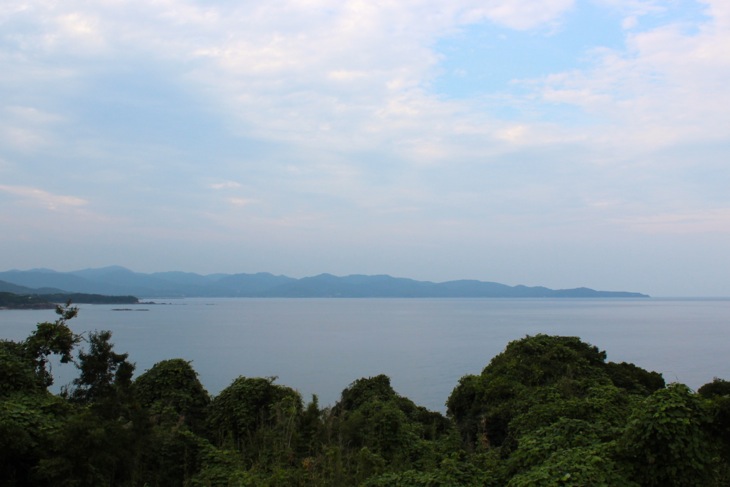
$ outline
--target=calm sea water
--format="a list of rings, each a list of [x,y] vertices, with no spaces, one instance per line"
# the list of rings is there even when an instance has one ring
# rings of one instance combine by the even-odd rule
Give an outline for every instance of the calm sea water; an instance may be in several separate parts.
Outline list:
[[[607,352],[609,360],[632,362],[647,369],[661,372],[667,381],[680,381],[695,389],[716,377],[730,378],[730,299],[606,299],[596,300],[574,299],[227,299],[197,298],[176,300],[154,300],[166,304],[129,306],[133,311],[113,311],[120,306],[80,305],[80,314],[70,324],[76,332],[111,329],[116,352],[128,352],[139,374],[161,360],[180,357],[191,361],[208,391],[215,395],[239,375],[253,377],[278,376],[277,383],[298,389],[307,401],[315,393],[323,406],[334,404],[343,389],[356,379],[385,373],[399,393],[430,409],[444,411],[446,400],[462,375],[477,373],[512,340],[540,333],[577,336]],[[26,311],[0,310],[0,338],[19,340],[25,338],[39,321],[52,321],[56,315],[51,311]],[[57,385],[68,383],[74,375],[70,367],[56,365]]]

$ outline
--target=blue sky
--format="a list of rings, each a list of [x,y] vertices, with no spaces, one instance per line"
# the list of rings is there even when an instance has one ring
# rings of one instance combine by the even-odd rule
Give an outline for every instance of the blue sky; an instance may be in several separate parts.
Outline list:
[[[727,158],[730,146],[730,2],[723,0],[403,0],[398,2],[309,0],[258,2],[160,0],[156,1],[7,0],[0,7],[0,268],[69,270],[118,264],[141,272],[180,270],[202,273],[267,271],[296,277],[317,274],[381,273],[434,281],[468,278],[516,284],[640,291],[662,296],[730,296],[730,171]]]

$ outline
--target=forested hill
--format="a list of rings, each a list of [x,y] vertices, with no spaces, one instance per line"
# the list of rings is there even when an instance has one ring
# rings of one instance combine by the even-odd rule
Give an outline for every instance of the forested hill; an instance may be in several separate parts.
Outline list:
[[[134,296],[110,296],[94,294],[56,292],[49,294],[40,294],[32,292],[25,292],[21,294],[0,291],[0,309],[54,309],[59,304],[70,302],[78,304],[135,304],[139,303],[139,299]],[[0,289],[3,287],[0,281]]]
[[[0,308],[11,309],[54,309],[56,305],[70,301],[77,304],[134,304],[140,302],[137,297],[129,295],[117,295],[113,296],[75,292],[67,292],[57,288],[50,287],[32,288],[0,280]]]
[[[34,288],[55,288],[68,292],[156,297],[396,297],[419,298],[454,297],[524,298],[640,298],[649,296],[640,293],[620,291],[599,291],[583,287],[579,288],[554,290],[545,287],[513,286],[498,283],[473,280],[460,280],[437,283],[382,275],[351,275],[343,277],[325,274],[299,279],[267,273],[245,274],[217,274],[203,275],[181,272],[138,273],[118,266],[67,272],[58,272],[46,269],[39,269],[24,271],[15,270],[0,272],[0,280],[19,286]]]

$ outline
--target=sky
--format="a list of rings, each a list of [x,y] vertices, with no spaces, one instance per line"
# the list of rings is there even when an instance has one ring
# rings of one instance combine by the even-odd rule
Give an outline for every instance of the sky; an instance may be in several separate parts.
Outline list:
[[[139,272],[178,270],[200,273],[270,272],[296,277],[320,274],[383,274],[432,281],[467,279],[552,287],[636,291],[658,296],[730,296],[730,3],[726,0],[272,0],[264,2],[221,0],[3,0],[0,13],[0,270],[46,268],[64,271],[118,264]]]

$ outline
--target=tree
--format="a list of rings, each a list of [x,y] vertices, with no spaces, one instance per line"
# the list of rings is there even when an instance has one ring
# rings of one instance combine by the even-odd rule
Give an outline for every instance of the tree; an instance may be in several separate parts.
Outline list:
[[[109,415],[115,416],[118,412],[118,408],[128,397],[135,365],[127,361],[128,353],[120,353],[113,352],[113,344],[110,340],[112,335],[110,331],[90,332],[88,340],[89,346],[87,352],[81,351],[78,357],[79,377],[72,382],[75,387],[71,393],[70,398],[76,402],[98,406],[110,407]]]
[[[346,460],[362,467],[358,471],[374,473],[387,466],[391,469],[418,468],[422,470],[436,469],[441,459],[440,442],[448,440],[453,430],[447,419],[440,414],[428,410],[399,395],[391,386],[389,376],[379,375],[374,377],[358,379],[342,392],[341,398],[332,409],[326,420],[332,429],[332,434],[342,449]],[[351,480],[356,483],[364,481],[365,477],[360,476]]]
[[[717,446],[719,452],[716,464],[716,471],[717,485],[730,485],[730,381],[718,378],[714,378],[712,382],[704,385],[698,389],[698,394],[709,401],[712,414],[712,422],[710,426],[710,434]]]
[[[38,485],[38,479],[35,473],[40,463],[53,454],[52,445],[62,430],[71,408],[62,399],[43,390],[28,390],[0,396],[0,477],[3,486],[27,486]]]
[[[37,392],[45,390],[47,382],[44,377],[39,377],[36,370],[36,362],[28,354],[24,344],[6,340],[0,340],[0,397],[8,395],[17,392]]]
[[[214,444],[223,447],[237,449],[252,464],[270,465],[283,461],[295,455],[299,419],[303,409],[302,399],[299,393],[291,388],[274,384],[275,378],[249,378],[241,376],[212,400],[208,412],[208,425]]]
[[[623,362],[619,363],[609,362],[606,365],[606,370],[610,378],[615,385],[630,392],[644,395],[648,395],[666,386],[665,382],[661,374],[643,369],[634,364]]]
[[[701,397],[691,392],[687,386],[675,383],[654,393],[639,404],[630,418],[625,432],[620,441],[621,453],[633,468],[634,477],[644,486],[702,486],[710,484],[714,454],[714,445],[708,432],[708,427],[712,419],[711,411]]]
[[[53,323],[46,322],[38,324],[35,330],[24,342],[0,341],[0,476],[4,485],[15,486],[37,485],[38,478],[35,474],[40,463],[51,454],[53,441],[58,435],[70,410],[65,401],[49,393],[47,387],[52,384],[53,378],[48,366],[50,355],[60,355],[61,362],[69,362],[78,339],[65,323],[76,315],[77,310],[69,304],[55,308],[59,318]]]
[[[135,397],[142,407],[148,408],[151,414],[161,422],[167,422],[177,425],[182,423],[190,426],[194,431],[203,432],[206,410],[210,401],[210,397],[200,382],[197,374],[189,362],[182,359],[172,359],[158,362],[149,370],[145,372],[136,379],[133,386]]]
[[[65,306],[57,305],[55,312],[59,316],[55,322],[46,322],[38,323],[35,331],[25,340],[24,345],[26,353],[34,362],[36,373],[41,383],[45,388],[53,384],[53,376],[48,369],[48,357],[53,354],[59,355],[61,363],[67,363],[72,361],[74,348],[80,341],[80,336],[73,333],[67,325],[67,321],[75,317],[79,308],[71,306],[70,300]]]
[[[721,397],[726,397],[730,396],[730,381],[729,381],[715,377],[713,381],[704,385],[699,388],[697,392],[702,396],[706,398],[711,399]]]
[[[557,404],[573,404],[572,418],[586,406],[583,400],[593,387],[617,387],[624,393],[644,395],[664,381],[660,375],[648,372],[630,364],[608,365],[605,352],[575,337],[537,335],[508,343],[504,351],[492,359],[479,376],[464,376],[452,392],[447,402],[447,411],[461,433],[465,446],[470,449],[477,447],[497,447],[506,443],[512,448],[520,432],[513,429],[518,425],[512,420],[532,410],[536,413],[541,406]],[[551,414],[561,416],[562,412],[558,409]],[[560,398],[557,403],[550,398]]]

